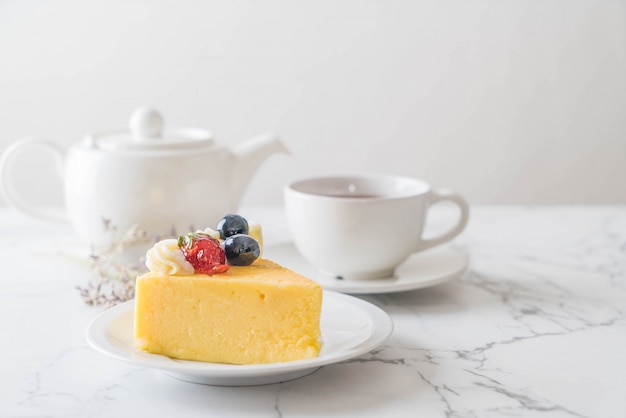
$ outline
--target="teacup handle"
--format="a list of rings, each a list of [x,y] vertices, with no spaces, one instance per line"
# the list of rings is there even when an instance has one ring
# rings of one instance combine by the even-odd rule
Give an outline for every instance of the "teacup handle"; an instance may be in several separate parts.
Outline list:
[[[62,178],[64,165],[63,152],[58,146],[49,141],[27,137],[19,140],[11,144],[3,153],[0,158],[0,185],[6,199],[11,204],[21,211],[31,216],[47,220],[56,221],[67,221],[67,216],[63,213],[47,210],[43,207],[37,206],[23,199],[22,197],[16,190],[11,168],[14,160],[20,152],[30,149],[43,149],[51,153],[56,161],[58,174]]]
[[[443,189],[439,190],[432,190],[431,192],[428,210],[436,203],[442,201],[450,201],[456,204],[460,209],[460,216],[457,224],[446,232],[436,237],[427,240],[421,239],[419,244],[417,250],[421,250],[435,246],[451,240],[462,232],[467,224],[469,217],[469,206],[466,200],[460,195],[448,190]]]

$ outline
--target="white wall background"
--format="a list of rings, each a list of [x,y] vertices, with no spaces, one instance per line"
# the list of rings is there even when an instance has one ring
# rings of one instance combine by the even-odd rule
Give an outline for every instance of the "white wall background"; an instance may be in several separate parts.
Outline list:
[[[274,156],[260,169],[243,203],[281,203],[281,185],[293,179],[316,174],[372,171],[398,173],[426,179],[437,187],[449,187],[464,193],[473,204],[512,203],[626,203],[626,1],[611,0],[417,0],[225,1],[161,0],[56,1],[0,0],[0,152],[16,139],[29,135],[46,137],[68,146],[87,132],[125,126],[134,107],[146,104],[157,106],[171,125],[197,126],[212,130],[222,144],[233,144],[255,134],[271,130],[279,133],[292,151],[292,157]],[[60,189],[45,158],[34,156],[34,163],[21,165],[27,196],[56,203]]]

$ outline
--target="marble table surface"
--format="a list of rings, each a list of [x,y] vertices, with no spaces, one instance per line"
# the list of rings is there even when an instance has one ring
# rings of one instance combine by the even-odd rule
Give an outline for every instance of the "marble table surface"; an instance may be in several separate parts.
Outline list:
[[[380,347],[368,353],[324,367],[303,378],[270,385],[239,387],[208,386],[180,381],[156,370],[118,361],[91,348],[84,337],[89,323],[106,308],[85,305],[76,287],[84,285],[93,274],[76,248],[80,247],[69,226],[33,220],[8,208],[0,209],[0,244],[2,267],[0,281],[0,417],[313,417],[589,417],[626,417],[626,206],[556,206],[544,207],[473,207],[468,228],[450,245],[469,255],[470,265],[466,274],[434,286],[405,292],[357,296],[384,309],[394,321],[394,332]],[[280,208],[248,208],[246,214],[264,225],[266,246],[290,241]]]

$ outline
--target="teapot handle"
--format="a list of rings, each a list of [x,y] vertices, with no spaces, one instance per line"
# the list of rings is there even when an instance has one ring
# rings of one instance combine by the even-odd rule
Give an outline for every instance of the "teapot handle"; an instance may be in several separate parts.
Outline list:
[[[47,220],[56,221],[67,221],[67,215],[44,207],[37,206],[23,199],[17,191],[11,173],[12,164],[16,156],[22,151],[38,148],[50,152],[56,160],[58,174],[62,179],[64,165],[63,152],[58,146],[49,141],[27,137],[19,140],[9,146],[0,157],[0,183],[1,189],[7,201],[21,211],[31,216]]]

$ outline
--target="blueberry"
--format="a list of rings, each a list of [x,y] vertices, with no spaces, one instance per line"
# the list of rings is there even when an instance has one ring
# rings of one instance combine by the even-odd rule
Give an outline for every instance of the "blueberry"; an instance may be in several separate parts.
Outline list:
[[[240,266],[246,266],[251,264],[260,256],[260,246],[257,240],[248,235],[242,234],[238,234],[228,237],[224,241],[224,247],[227,263],[231,265]]]
[[[217,232],[218,230],[222,239],[238,234],[248,234],[249,229],[247,220],[243,217],[239,215],[235,214],[229,214],[224,217],[217,225]]]

